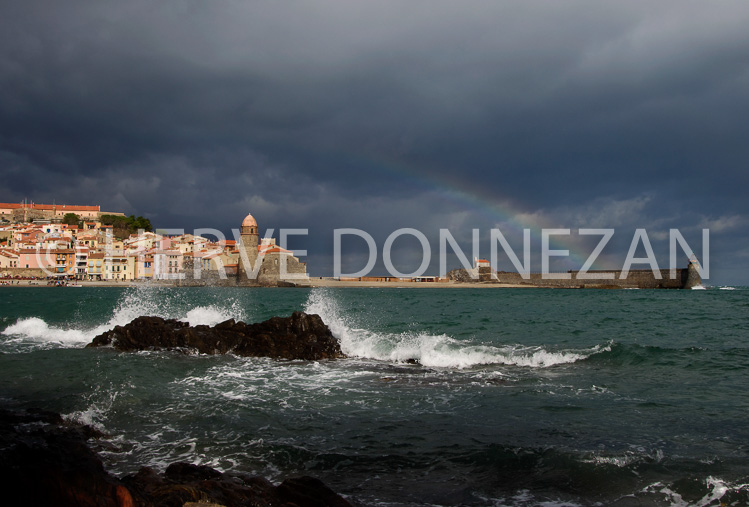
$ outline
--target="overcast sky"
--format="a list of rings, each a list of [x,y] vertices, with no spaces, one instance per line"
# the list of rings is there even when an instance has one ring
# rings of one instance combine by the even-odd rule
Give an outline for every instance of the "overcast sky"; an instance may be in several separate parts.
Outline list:
[[[105,209],[149,217],[157,227],[187,230],[208,226],[229,233],[250,211],[265,228],[308,228],[310,234],[290,246],[308,250],[309,272],[314,275],[332,275],[333,230],[346,227],[363,229],[375,238],[381,259],[386,236],[404,226],[424,232],[434,252],[430,272],[438,270],[439,228],[448,228],[470,258],[472,228],[480,230],[480,256],[489,257],[489,229],[500,228],[520,251],[520,228],[533,228],[534,263],[541,248],[540,227],[571,228],[570,241],[555,244],[573,253],[553,264],[559,269],[576,268],[597,243],[575,233],[579,228],[608,227],[617,229],[597,267],[621,267],[636,228],[645,228],[664,268],[668,262],[668,229],[677,227],[700,256],[702,228],[710,228],[710,273],[713,284],[749,284],[749,207],[746,195],[749,182],[749,3],[742,1],[472,1],[414,0],[384,1],[92,0],[24,0],[0,5],[0,202],[32,201],[100,205]],[[393,257],[402,272],[413,271],[422,261],[419,241],[405,236],[394,243]],[[366,264],[364,240],[344,237],[344,267],[353,272]]]

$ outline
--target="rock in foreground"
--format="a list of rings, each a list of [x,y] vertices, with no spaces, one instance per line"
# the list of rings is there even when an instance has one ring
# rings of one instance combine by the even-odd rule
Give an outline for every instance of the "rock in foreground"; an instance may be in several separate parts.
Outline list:
[[[276,487],[266,479],[239,474],[222,473],[212,468],[185,463],[176,463],[169,466],[163,474],[158,474],[148,467],[141,468],[136,475],[123,478],[122,482],[128,486],[136,499],[144,499],[147,505],[182,507],[191,503],[196,505],[245,506],[270,507],[278,506],[291,507],[351,507],[350,503],[334,492],[319,480],[309,476],[287,479]]]
[[[261,323],[249,324],[229,320],[212,327],[204,325],[192,326],[185,322],[157,317],[138,317],[125,326],[119,326],[96,337],[87,347],[112,346],[119,351],[191,349],[203,354],[224,354],[229,353],[249,357],[267,357],[281,359],[321,360],[345,357],[336,338],[318,315],[295,311],[289,318],[275,317]]]
[[[35,410],[24,412],[12,412],[0,409],[0,488],[17,500],[5,500],[11,505],[29,505],[111,507],[130,507],[136,505],[130,491],[115,478],[106,472],[100,459],[86,444],[88,438],[96,436],[95,429],[65,422],[59,414]]]
[[[99,436],[95,430],[62,419],[58,414],[40,411],[14,412],[0,409],[0,487],[6,493],[6,502],[15,505],[46,505],[60,507],[109,507],[170,506],[181,507],[191,502],[203,505],[274,507],[350,507],[350,503],[315,478],[303,477],[288,479],[277,486],[262,478],[238,474],[223,473],[208,467],[182,463],[171,464],[162,475],[145,466],[136,474],[120,480],[107,472],[98,456],[87,446],[87,439]]]

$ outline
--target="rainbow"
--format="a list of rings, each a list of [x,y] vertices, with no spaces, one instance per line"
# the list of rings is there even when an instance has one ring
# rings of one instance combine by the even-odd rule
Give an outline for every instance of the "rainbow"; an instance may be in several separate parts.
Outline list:
[[[524,229],[531,230],[531,244],[540,250],[541,236],[541,229],[564,228],[558,224],[553,224],[539,216],[522,211],[507,198],[486,197],[482,196],[482,189],[471,188],[469,180],[437,176],[415,166],[393,158],[387,158],[381,154],[369,154],[365,157],[349,152],[345,154],[351,165],[387,172],[402,179],[406,178],[431,190],[459,208],[473,213],[484,218],[504,234],[509,230],[521,235]],[[580,269],[591,252],[579,253],[571,243],[575,233],[573,229],[571,237],[554,236],[550,237],[550,248],[570,251],[567,258],[556,257],[566,264],[567,269]],[[522,259],[521,251],[515,252]],[[590,269],[598,269],[595,264]]]

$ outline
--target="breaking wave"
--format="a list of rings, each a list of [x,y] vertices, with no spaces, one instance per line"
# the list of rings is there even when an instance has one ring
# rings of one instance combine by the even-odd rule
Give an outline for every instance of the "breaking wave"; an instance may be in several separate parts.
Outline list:
[[[76,346],[89,341],[88,333],[82,330],[74,329],[66,329],[48,325],[43,319],[35,317],[20,319],[16,323],[9,326],[2,332],[3,335],[18,339],[26,339],[34,341],[40,341],[67,346]]]
[[[311,291],[305,306],[305,312],[318,314],[339,340],[343,351],[348,356],[387,361],[400,362],[415,360],[427,367],[466,368],[481,365],[505,365],[538,368],[545,368],[557,365],[573,363],[587,358],[595,354],[611,350],[611,345],[597,345],[589,349],[552,351],[540,346],[507,345],[502,347],[466,343],[444,334],[436,335],[410,332],[398,333],[381,333],[358,327],[345,318],[337,302],[329,292],[323,289]]]
[[[195,325],[214,325],[229,319],[243,320],[246,315],[238,300],[217,304],[197,305],[179,297],[178,293],[151,288],[137,288],[124,293],[106,323],[90,326],[77,322],[70,324],[51,324],[38,317],[22,318],[5,328],[0,334],[7,338],[5,342],[31,342],[38,347],[78,347],[91,341],[94,337],[119,325],[125,325],[140,316],[156,316],[164,318],[177,319]]]

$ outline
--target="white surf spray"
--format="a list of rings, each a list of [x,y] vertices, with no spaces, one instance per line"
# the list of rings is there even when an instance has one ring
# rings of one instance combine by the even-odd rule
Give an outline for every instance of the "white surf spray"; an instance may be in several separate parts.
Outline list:
[[[305,306],[305,312],[318,314],[328,326],[335,337],[339,339],[342,350],[347,356],[397,362],[404,362],[408,360],[415,360],[427,367],[467,368],[479,365],[497,364],[541,368],[576,362],[597,353],[611,350],[611,345],[603,346],[598,345],[589,349],[582,350],[550,351],[540,347],[530,347],[519,345],[511,345],[500,347],[470,344],[453,338],[445,334],[435,335],[423,333],[406,332],[398,334],[374,332],[357,326],[345,318],[333,294],[323,288],[311,291]]]
[[[103,394],[101,389],[97,386],[89,396],[89,405],[86,409],[72,412],[67,414],[63,414],[64,419],[93,427],[100,431],[105,432],[106,430],[104,423],[119,394],[116,390],[111,389]]]
[[[195,325],[214,325],[232,318],[236,320],[245,320],[245,312],[238,300],[230,300],[223,304],[195,305],[179,295],[177,291],[159,288],[142,287],[124,292],[107,322],[92,326],[87,326],[77,321],[61,325],[52,325],[38,317],[23,318],[7,327],[1,334],[8,338],[7,342],[31,342],[40,347],[78,347],[91,341],[94,337],[119,325],[124,326],[139,316],[156,316],[168,319],[176,319]]]
[[[192,325],[205,325],[212,326],[230,319],[243,320],[241,312],[233,311],[236,309],[231,307],[225,308],[219,308],[213,305],[196,307],[188,311],[184,317],[179,319],[184,322],[188,322]]]
[[[738,492],[749,490],[749,484],[736,483],[732,483],[710,476],[704,479],[704,484],[707,490],[706,494],[698,500],[687,501],[681,495],[673,490],[671,486],[658,482],[649,485],[642,489],[635,497],[642,496],[646,498],[654,493],[658,493],[665,496],[666,501],[673,507],[707,507],[713,505],[727,505],[720,500],[729,492],[739,493]]]
[[[167,319],[175,319],[188,322],[192,325],[214,325],[229,319],[244,320],[246,314],[237,300],[229,300],[221,304],[195,305],[184,297],[184,293],[169,289],[145,287],[126,292],[113,312],[112,317],[101,332],[110,329],[117,325],[124,325],[141,316],[155,316]]]
[[[65,346],[78,346],[89,341],[88,333],[82,330],[74,329],[66,329],[48,325],[43,319],[35,317],[20,319],[15,323],[9,326],[1,333],[4,335],[15,339],[28,340],[38,342],[47,342],[54,344]]]

